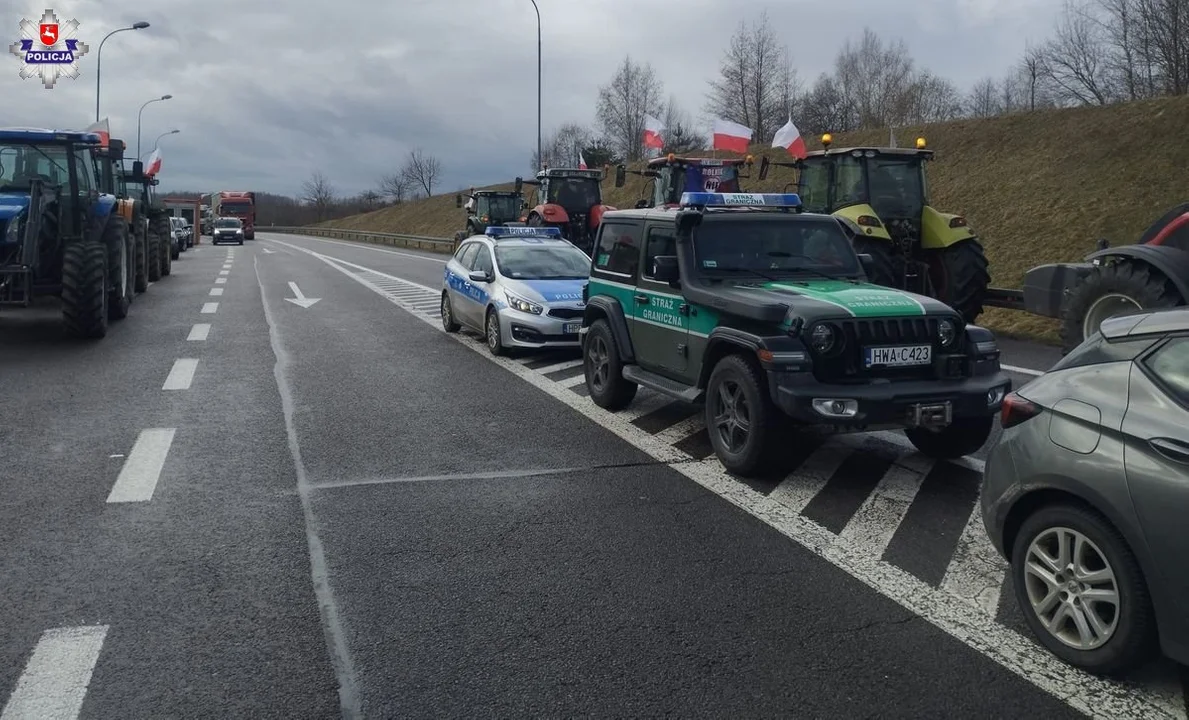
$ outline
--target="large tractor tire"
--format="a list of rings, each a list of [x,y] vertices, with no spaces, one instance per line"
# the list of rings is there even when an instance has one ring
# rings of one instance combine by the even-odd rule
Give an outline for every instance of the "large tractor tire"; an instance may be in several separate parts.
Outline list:
[[[67,331],[70,335],[81,338],[101,338],[106,335],[108,324],[108,303],[107,272],[108,250],[101,242],[88,241],[68,244],[63,253],[61,298],[64,323]]]
[[[163,255],[161,242],[154,231],[148,227],[148,222],[142,222],[142,231],[145,236],[145,242],[147,253],[148,276],[149,282],[158,282],[168,271],[166,264],[168,253]]]
[[[896,266],[894,258],[895,250],[889,241],[858,235],[852,238],[852,245],[856,253],[869,255],[872,259],[872,266],[868,270],[868,281],[875,284],[900,289],[900,277],[896,270]]]
[[[137,221],[134,227],[131,231],[135,239],[135,292],[140,293],[146,292],[150,281],[150,261],[148,244],[148,238],[142,223]]]
[[[129,235],[127,223],[124,218],[113,214],[106,222],[102,235],[102,243],[108,250],[108,279],[110,284],[108,305],[109,317],[112,321],[126,318],[135,292],[135,247]]]
[[[1161,273],[1147,264],[1137,260],[1124,260],[1096,266],[1071,290],[1062,313],[1060,333],[1063,354],[1067,354],[1089,337],[1098,331],[1102,321],[1112,317],[1136,313],[1147,310],[1173,307],[1185,304],[1186,299],[1181,297],[1175,286]]]
[[[930,269],[930,276],[937,298],[959,312],[967,323],[974,323],[983,310],[983,305],[990,280],[989,264],[982,246],[976,239],[967,239],[943,249],[927,252]]]
[[[150,220],[151,226],[161,240],[166,251],[170,258],[174,260],[178,259],[181,250],[174,248],[171,239],[171,226],[168,217],[164,215],[158,215]],[[162,274],[168,275],[169,271]]]

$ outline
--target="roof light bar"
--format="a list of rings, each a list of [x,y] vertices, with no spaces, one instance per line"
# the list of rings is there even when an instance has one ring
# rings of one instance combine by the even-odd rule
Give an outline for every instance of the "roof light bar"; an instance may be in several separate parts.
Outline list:
[[[525,227],[515,226],[511,227],[503,226],[488,226],[485,231],[485,235],[492,238],[509,237],[536,237],[561,238],[561,230],[556,227]]]
[[[765,194],[761,193],[711,193],[699,192],[693,193],[687,192],[682,195],[680,203],[682,207],[771,207],[782,208],[801,207],[802,203],[798,194],[792,193]]]

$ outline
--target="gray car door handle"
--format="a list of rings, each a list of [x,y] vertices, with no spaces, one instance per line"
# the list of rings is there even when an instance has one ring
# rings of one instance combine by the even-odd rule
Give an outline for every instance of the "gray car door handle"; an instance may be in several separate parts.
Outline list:
[[[1172,460],[1180,463],[1189,464],[1189,445],[1176,440],[1165,438],[1154,438],[1149,440],[1150,446],[1162,455]]]

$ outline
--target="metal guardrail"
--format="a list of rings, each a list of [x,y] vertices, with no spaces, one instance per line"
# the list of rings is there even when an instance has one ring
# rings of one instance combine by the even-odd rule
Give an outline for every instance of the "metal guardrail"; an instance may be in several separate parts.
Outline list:
[[[1023,290],[1017,289],[996,288],[992,287],[988,289],[984,305],[993,307],[1016,310],[1024,310],[1024,295]]]
[[[454,253],[455,243],[452,239],[394,233],[386,233],[322,227],[300,226],[302,227],[256,225],[256,230],[263,232],[272,232],[308,235],[319,237],[349,240],[374,244],[427,250],[444,254]]]

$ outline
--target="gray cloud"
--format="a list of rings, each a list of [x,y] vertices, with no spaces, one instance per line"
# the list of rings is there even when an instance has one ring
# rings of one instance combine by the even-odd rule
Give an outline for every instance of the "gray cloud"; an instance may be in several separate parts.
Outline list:
[[[294,194],[315,168],[327,173],[341,193],[354,193],[373,187],[380,175],[395,170],[409,151],[419,146],[439,157],[443,167],[442,190],[505,181],[525,172],[536,141],[536,18],[530,0],[391,0],[342,0],[332,3],[292,0],[282,6],[260,0],[77,0],[39,4],[25,0],[3,0],[0,25],[15,42],[21,18],[35,19],[49,3],[61,18],[80,20],[79,38],[91,45],[78,79],[62,79],[52,91],[18,77],[19,59],[7,54],[7,70],[0,69],[0,92],[6,100],[5,125],[84,127],[94,119],[96,57],[100,39],[112,29],[147,19],[150,29],[111,36],[103,50],[102,114],[109,117],[113,133],[135,145],[137,112],[143,102],[169,92],[174,98],[145,108],[141,140],[147,155],[156,136],[176,126],[182,132],[162,139],[162,186],[178,189],[244,188]],[[919,63],[966,87],[983,75],[1001,75],[1023,50],[1026,40],[1045,37],[1060,6],[1051,0],[916,0],[909,4],[872,0],[808,1],[632,0],[540,0],[543,28],[544,132],[567,121],[591,123],[598,86],[606,82],[626,53],[653,64],[669,92],[697,117],[723,48],[735,26],[767,9],[772,25],[791,47],[801,78],[808,81],[828,70],[840,45],[868,25],[887,37],[903,37]]]

